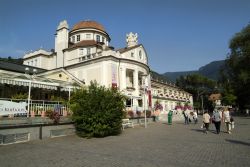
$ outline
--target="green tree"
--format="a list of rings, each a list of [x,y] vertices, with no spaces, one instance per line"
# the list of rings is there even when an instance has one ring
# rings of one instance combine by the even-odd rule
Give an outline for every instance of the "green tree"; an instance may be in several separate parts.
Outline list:
[[[201,75],[197,74],[190,74],[192,75],[183,76],[179,77],[176,81],[177,86],[181,87],[181,88],[190,93],[193,95],[194,103],[194,107],[198,109],[202,109],[202,104],[204,109],[210,109],[212,108],[211,104],[208,99],[209,95],[214,92],[216,86],[216,82]]]
[[[235,99],[238,104],[240,108],[244,108],[245,106],[250,105],[250,24],[247,25],[247,26],[243,28],[240,32],[235,34],[233,38],[231,39],[229,47],[230,49],[230,53],[227,59],[226,60],[226,68],[224,71],[224,75],[226,79],[224,79],[224,85],[225,85],[229,84],[231,90],[227,90],[226,94],[227,96],[227,101],[230,102],[234,103]],[[228,89],[228,86],[226,86],[226,89]],[[237,96],[237,101],[236,99]]]
[[[5,61],[14,63],[19,64],[23,64],[23,59],[21,58],[16,59],[9,56],[8,58],[1,58],[0,56],[0,61]]]
[[[13,99],[27,99],[28,98],[28,94],[27,93],[21,94],[23,93],[18,93],[14,95],[10,98]]]
[[[121,133],[122,121],[123,116],[124,118],[125,103],[124,105],[125,97],[115,89],[111,88],[106,88],[102,86],[98,86],[97,83],[93,83],[87,88],[83,88],[80,90],[76,90],[73,94],[70,101],[71,103],[71,108],[73,112],[73,116],[72,116],[78,135],[85,137],[102,137],[110,135],[115,135]]]

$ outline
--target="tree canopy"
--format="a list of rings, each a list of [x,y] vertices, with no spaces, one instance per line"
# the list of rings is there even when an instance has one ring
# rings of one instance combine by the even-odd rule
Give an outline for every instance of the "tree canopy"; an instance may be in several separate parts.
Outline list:
[[[179,77],[176,82],[177,86],[181,87],[182,88],[192,94],[194,99],[194,107],[201,109],[202,109],[202,104],[204,108],[209,109],[212,107],[210,102],[208,100],[209,95],[214,92],[215,86],[216,88],[216,83],[215,81],[203,76],[199,74],[190,74],[192,75],[183,76]]]
[[[226,60],[226,68],[224,72],[224,79],[223,81],[224,85],[229,85],[231,89],[230,91],[231,91],[230,95],[235,94],[237,98],[237,102],[240,108],[243,108],[250,107],[250,24],[247,25],[247,26],[243,28],[240,32],[236,33],[231,40],[229,45],[230,51],[230,53]]]

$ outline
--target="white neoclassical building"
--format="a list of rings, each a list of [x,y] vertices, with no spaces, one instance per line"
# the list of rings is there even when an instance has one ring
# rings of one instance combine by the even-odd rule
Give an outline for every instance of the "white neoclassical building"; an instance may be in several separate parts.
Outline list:
[[[148,63],[148,56],[146,51],[142,44],[138,44],[138,35],[133,33],[126,34],[126,38],[127,46],[120,49],[114,49],[110,44],[111,38],[102,25],[94,21],[81,21],[70,28],[66,20],[60,22],[56,30],[55,41],[55,49],[50,51],[46,51],[42,49],[28,53],[24,55],[24,65],[36,68],[43,69],[45,70],[37,75],[39,76],[57,80],[61,80],[69,83],[75,80],[82,85],[89,85],[91,81],[95,81],[99,84],[108,87],[116,87],[124,94],[128,97],[127,104],[128,108],[133,111],[142,110],[143,105],[147,109],[154,106],[155,101],[159,100],[162,104],[165,111],[172,109],[179,103],[183,104],[188,102],[192,105],[193,102],[192,95],[170,84],[162,83],[152,79],[150,75],[150,69]]]

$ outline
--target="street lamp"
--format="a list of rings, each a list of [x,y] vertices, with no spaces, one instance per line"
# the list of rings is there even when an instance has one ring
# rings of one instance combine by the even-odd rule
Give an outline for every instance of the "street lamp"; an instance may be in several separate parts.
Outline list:
[[[33,79],[34,79],[37,72],[37,71],[38,70],[34,69],[31,71],[28,66],[27,68],[26,66],[25,70],[25,74],[28,79],[29,77],[29,83],[28,98],[28,104],[27,117],[29,117],[30,109],[30,102],[31,88],[31,84]]]
[[[143,96],[143,107],[145,118],[145,128],[147,128],[147,121],[146,123],[147,118],[146,113],[146,109],[145,105],[146,101],[145,94],[146,96],[146,77],[149,75],[145,74],[142,74],[141,76],[143,80],[144,78],[144,82],[142,83],[144,83]]]
[[[203,95],[201,95],[201,104],[202,110],[202,114],[204,114],[203,99]]]

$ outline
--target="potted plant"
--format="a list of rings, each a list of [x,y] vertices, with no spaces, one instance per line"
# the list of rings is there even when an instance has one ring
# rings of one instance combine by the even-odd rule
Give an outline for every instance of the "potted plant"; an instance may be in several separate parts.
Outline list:
[[[134,112],[131,110],[129,110],[128,113],[128,115],[130,118],[134,118]]]
[[[50,110],[47,110],[46,113],[47,117],[49,117],[52,121],[53,119],[53,123],[55,124],[58,124],[60,120],[60,116],[59,112]]]

